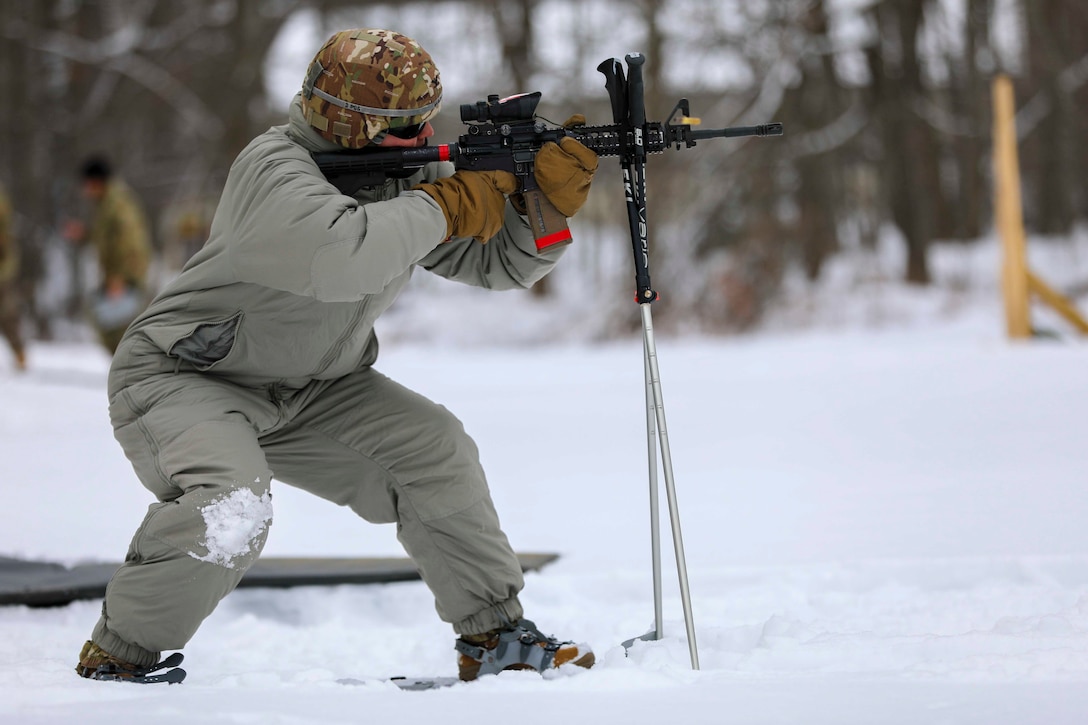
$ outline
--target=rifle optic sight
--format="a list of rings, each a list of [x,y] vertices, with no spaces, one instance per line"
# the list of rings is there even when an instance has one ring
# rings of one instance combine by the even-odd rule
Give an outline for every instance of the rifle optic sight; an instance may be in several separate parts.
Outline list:
[[[461,104],[460,109],[461,122],[466,123],[474,122],[483,123],[489,122],[498,124],[530,120],[534,117],[536,109],[541,97],[541,92],[536,92],[519,94],[500,99],[497,94],[489,95],[487,101],[478,101],[473,104]]]

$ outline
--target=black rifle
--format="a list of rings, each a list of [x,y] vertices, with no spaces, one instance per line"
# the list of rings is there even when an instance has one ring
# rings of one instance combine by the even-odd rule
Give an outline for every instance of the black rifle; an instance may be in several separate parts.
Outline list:
[[[546,142],[559,142],[565,136],[571,136],[602,157],[630,157],[662,152],[673,145],[678,149],[695,145],[697,141],[711,138],[782,135],[781,123],[707,130],[693,130],[699,119],[690,118],[688,100],[681,99],[666,122],[647,122],[617,115],[625,113],[627,84],[620,81],[611,70],[605,71],[606,62],[599,67],[606,75],[616,124],[565,128],[547,124],[534,114],[541,97],[540,91],[502,98],[491,94],[487,100],[460,106],[461,121],[468,126],[456,143],[410,148],[368,147],[358,151],[315,153],[313,157],[325,177],[344,194],[352,195],[362,187],[380,185],[390,178],[406,178],[426,164],[439,161],[452,161],[457,169],[509,171],[517,176],[538,250],[570,242],[571,236],[566,220],[538,189],[533,172],[535,156]]]

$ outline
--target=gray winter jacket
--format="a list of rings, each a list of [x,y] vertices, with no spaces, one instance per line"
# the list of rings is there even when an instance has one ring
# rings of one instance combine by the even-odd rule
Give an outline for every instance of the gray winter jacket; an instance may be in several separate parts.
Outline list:
[[[211,228],[209,240],[130,328],[126,336],[143,335],[181,368],[206,372],[243,385],[299,389],[311,381],[333,379],[373,363],[377,354],[374,321],[392,304],[417,266],[453,280],[493,289],[526,288],[545,275],[555,264],[563,250],[538,254],[528,224],[507,204],[505,226],[487,245],[460,237],[443,244],[447,221],[437,204],[425,192],[409,190],[416,184],[453,174],[450,163],[431,164],[413,177],[362,190],[354,197],[344,196],[323,178],[310,153],[340,148],[318,136],[303,120],[296,96],[287,125],[274,127],[252,141],[232,165]],[[111,387],[125,385],[122,379],[111,379]]]

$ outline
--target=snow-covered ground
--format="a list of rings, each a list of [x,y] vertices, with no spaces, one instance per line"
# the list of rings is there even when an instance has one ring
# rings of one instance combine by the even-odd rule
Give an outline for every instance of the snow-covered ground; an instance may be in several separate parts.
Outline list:
[[[140,687],[80,680],[71,668],[98,614],[97,601],[54,609],[0,608],[0,722],[7,723],[568,723],[904,723],[1084,723],[1088,711],[1088,346],[1070,339],[1011,344],[1001,337],[1001,309],[992,289],[950,322],[837,325],[819,332],[766,334],[733,340],[660,338],[658,344],[702,669],[692,672],[666,522],[665,638],[624,652],[618,643],[646,631],[653,620],[641,349],[637,339],[600,346],[567,343],[514,348],[411,342],[389,329],[379,368],[456,411],[479,442],[497,505],[517,550],[559,552],[559,562],[527,577],[526,613],[547,632],[592,643],[600,659],[594,670],[549,678],[518,672],[436,692],[408,693],[377,680],[349,687],[336,681],[400,674],[453,675],[452,637],[422,584],[235,591],[184,649],[189,677],[183,686]],[[119,560],[149,500],[111,436],[104,395],[106,356],[91,344],[33,345],[30,372],[17,377],[0,347],[0,554],[64,561]],[[278,483],[267,555],[401,555],[392,532]],[[456,312],[483,309],[481,300],[454,298],[407,305],[443,304],[446,323],[459,318],[503,335],[499,321]],[[506,296],[499,305],[511,326],[541,312],[526,296]],[[898,298],[908,308],[937,303]]]

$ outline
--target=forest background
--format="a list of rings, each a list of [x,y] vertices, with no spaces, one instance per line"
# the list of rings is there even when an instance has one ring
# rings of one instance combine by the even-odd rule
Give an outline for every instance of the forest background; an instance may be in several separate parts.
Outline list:
[[[87,154],[105,153],[141,198],[153,224],[157,256],[153,285],[164,284],[203,241],[229,165],[252,137],[286,118],[286,108],[314,52],[332,31],[348,27],[389,27],[416,38],[434,55],[443,75],[447,108],[436,124],[437,140],[454,140],[461,131],[457,104],[523,91],[544,91],[540,115],[559,122],[576,111],[601,124],[611,120],[598,62],[633,51],[645,53],[648,117],[664,121],[682,96],[707,128],[780,121],[787,130],[782,139],[714,140],[650,159],[649,219],[654,282],[665,292],[655,317],[662,329],[716,334],[758,329],[791,288],[818,284],[836,259],[845,263],[852,280],[890,275],[920,289],[935,284],[934,249],[993,247],[991,82],[998,73],[1014,78],[1026,226],[1035,245],[1071,246],[1082,236],[1088,203],[1088,5],[1081,0],[403,0],[388,3],[341,0],[6,0],[0,6],[0,152],[0,178],[15,207],[28,331],[37,339],[66,339],[78,333],[93,275],[86,258],[58,234],[66,219],[86,213],[78,194],[78,167]],[[630,306],[630,252],[619,174],[605,161],[587,208],[575,219],[576,259],[529,293],[546,300],[575,293],[595,302],[577,327],[583,338],[606,339],[630,332],[635,316],[616,312]],[[1061,290],[1076,301],[1088,294],[1088,281],[1072,279]],[[878,249],[889,250],[894,267],[870,264]]]

